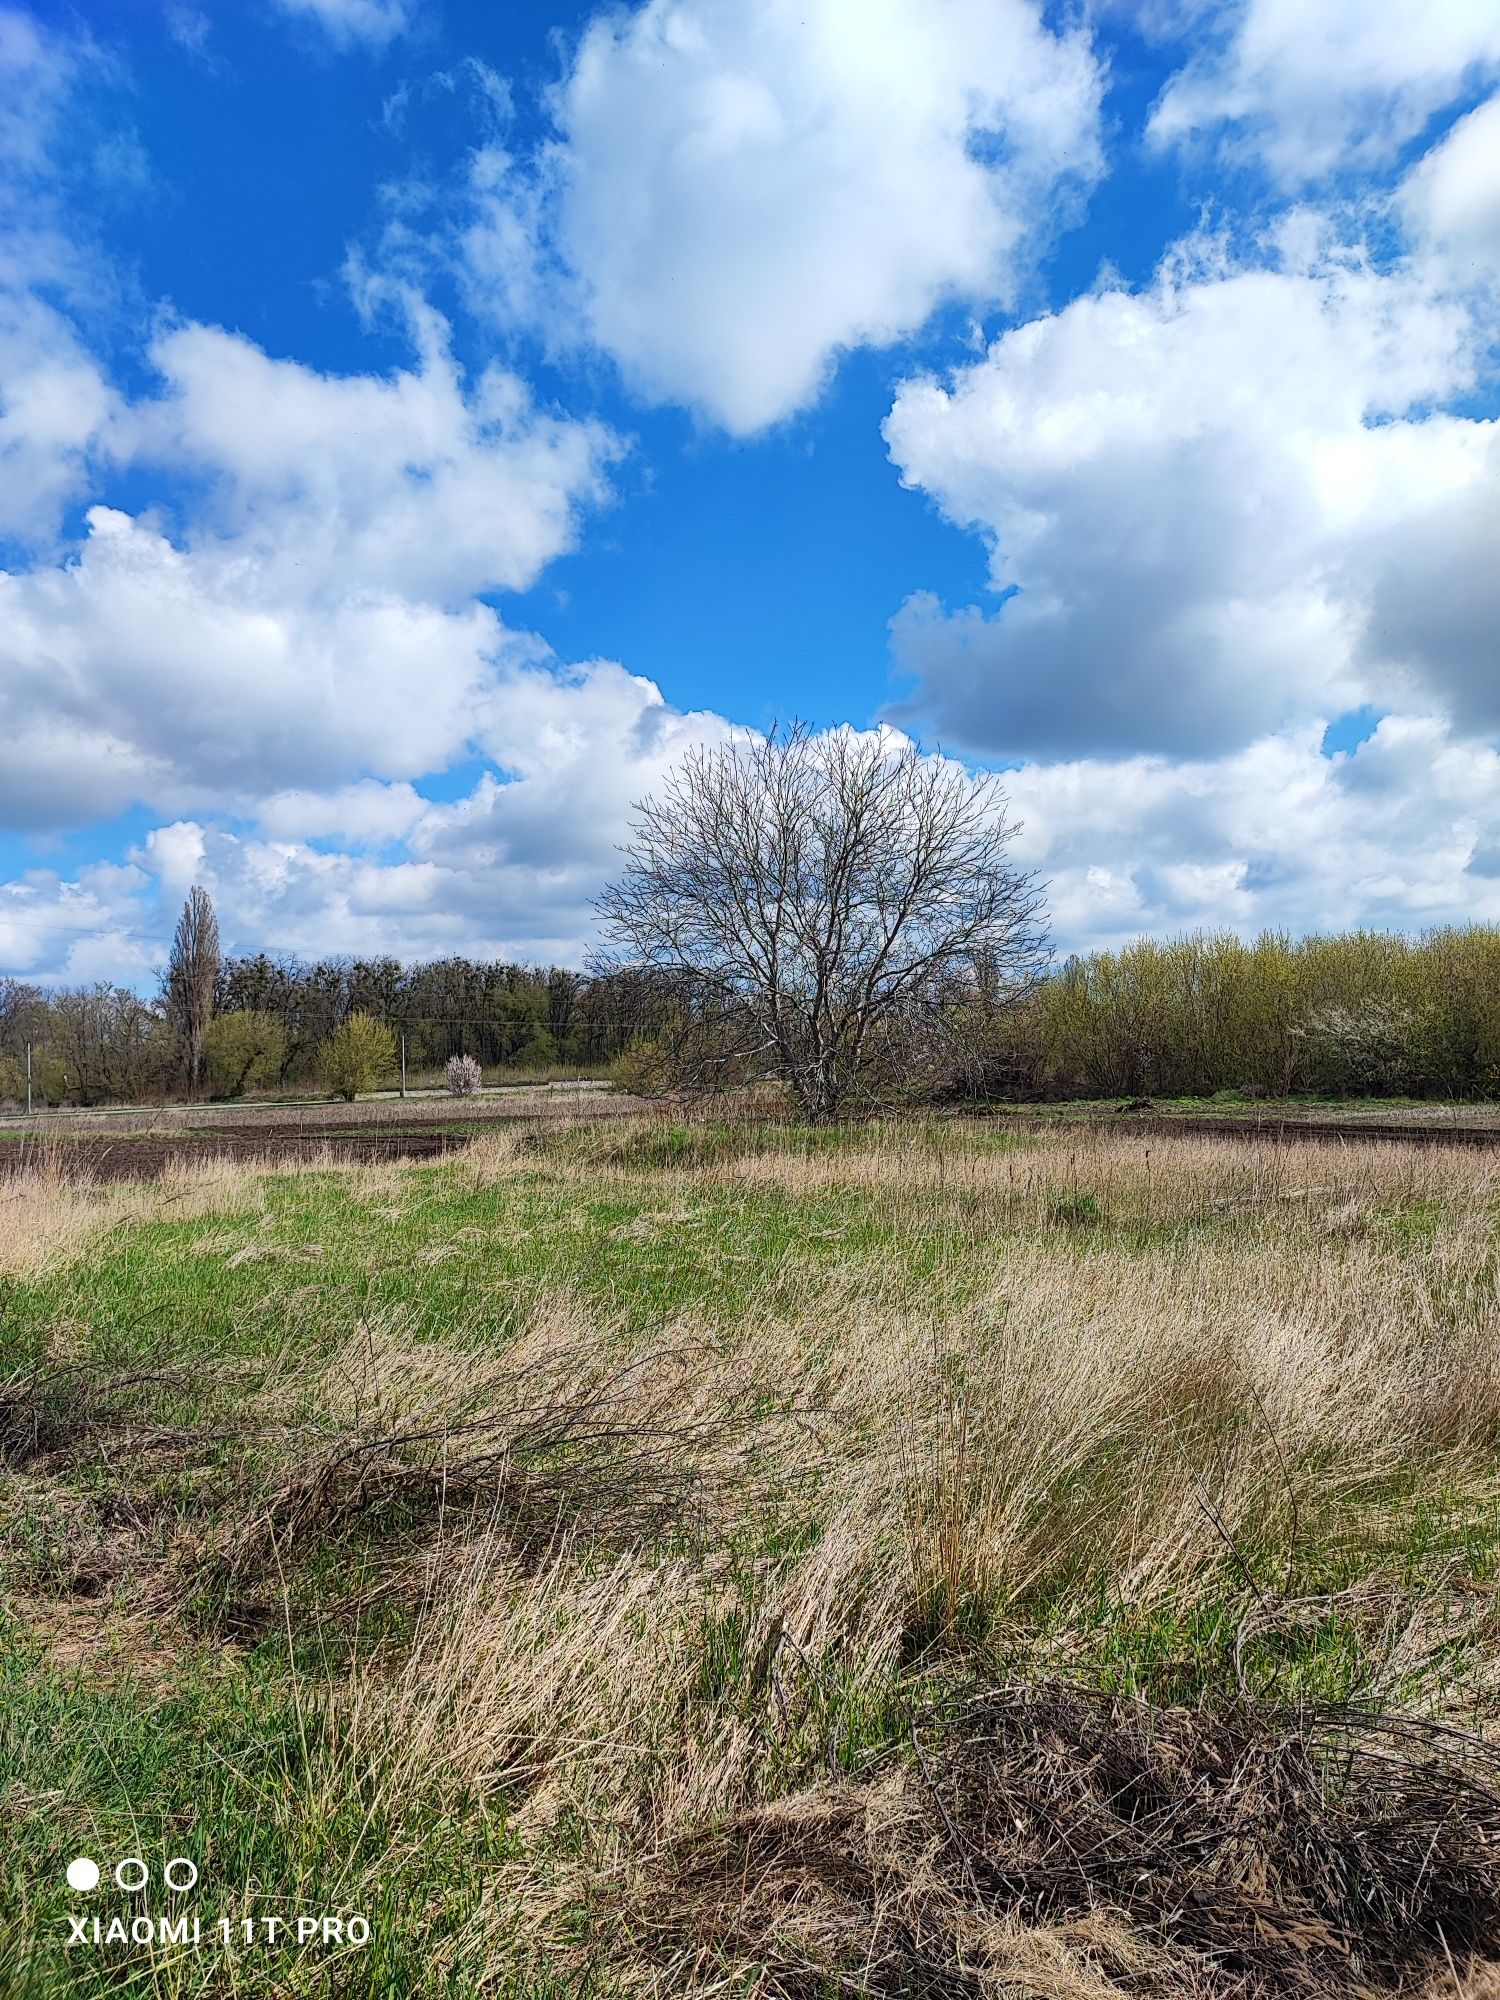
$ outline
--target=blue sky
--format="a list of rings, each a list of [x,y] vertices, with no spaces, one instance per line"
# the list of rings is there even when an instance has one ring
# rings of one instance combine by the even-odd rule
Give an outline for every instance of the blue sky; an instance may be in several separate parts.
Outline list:
[[[138,1],[0,13],[0,974],[149,983],[188,883],[208,883],[231,948],[580,957],[631,806],[691,744],[784,718],[905,730],[934,751],[1002,769],[1065,949],[1206,925],[1249,930],[1500,919],[1500,479],[1494,337],[1500,278],[1500,22],[1492,4],[1170,0],[1061,10],[1022,0],[663,0],[608,12],[416,0]]]

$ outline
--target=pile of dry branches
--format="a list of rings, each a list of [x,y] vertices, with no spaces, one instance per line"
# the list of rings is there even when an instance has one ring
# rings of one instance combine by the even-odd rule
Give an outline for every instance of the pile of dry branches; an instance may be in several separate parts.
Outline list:
[[[1053,1990],[1029,1981],[1040,1937],[1070,1934],[1105,1992],[1266,2000],[1296,1995],[1344,1999],[1414,1990],[1438,1971],[1500,1949],[1500,1754],[1435,1725],[1344,1710],[1284,1711],[1242,1703],[1218,1711],[1161,1709],[1055,1684],[974,1695],[924,1717],[905,1748],[862,1776],[757,1809],[664,1855],[641,1911],[642,1935],[670,1990],[729,1962],[760,1967],[757,1992],[800,2000],[837,1993],[939,2000]]]

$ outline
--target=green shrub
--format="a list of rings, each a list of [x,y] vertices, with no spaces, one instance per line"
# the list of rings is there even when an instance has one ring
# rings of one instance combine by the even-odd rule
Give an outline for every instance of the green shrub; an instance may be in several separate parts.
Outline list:
[[[1371,931],[1293,938],[1269,932],[1249,944],[1230,933],[1138,940],[1121,950],[1072,959],[996,1026],[1000,1042],[1014,1050],[1018,1074],[1058,1094],[1085,1096],[1283,1096],[1297,1092],[1479,1097],[1500,1087],[1500,928],[1478,926],[1437,931],[1420,938]]]
[[[558,1050],[554,1037],[543,1027],[537,1026],[511,1058],[512,1065],[520,1071],[535,1071],[551,1068],[558,1063]]]
[[[320,1066],[323,1077],[333,1092],[351,1103],[360,1092],[370,1092],[391,1069],[396,1059],[396,1038],[391,1030],[369,1014],[357,1012],[349,1016],[325,1041],[320,1052]]]
[[[67,1064],[59,1058],[47,1053],[38,1053],[33,1060],[32,1091],[34,1104],[55,1108],[76,1099],[76,1077],[70,1074]],[[25,1077],[24,1060],[17,1057],[15,1099],[19,1103],[25,1102]]]
[[[216,1016],[206,1031],[203,1048],[204,1071],[215,1096],[238,1099],[250,1087],[263,1087],[278,1080],[288,1043],[284,1026],[273,1013],[247,1008]]]
[[[609,1078],[615,1089],[629,1094],[650,1097],[663,1095],[672,1085],[672,1066],[670,1057],[657,1041],[647,1038],[638,1038],[610,1065]]]

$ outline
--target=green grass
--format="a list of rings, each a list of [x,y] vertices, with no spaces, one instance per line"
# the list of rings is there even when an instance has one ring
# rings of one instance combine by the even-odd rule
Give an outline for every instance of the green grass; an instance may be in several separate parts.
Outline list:
[[[509,1851],[503,1824],[481,1814],[458,1821],[435,1803],[420,1856],[402,1869],[388,1800],[380,1796],[375,1769],[361,1771],[331,1734],[310,1675],[294,1680],[271,1654],[244,1663],[179,1660],[166,1688],[125,1677],[106,1687],[49,1670],[12,1619],[0,1628],[0,1767],[25,1774],[7,1798],[9,1928],[38,1942],[29,1971],[37,1993],[221,1991],[236,1954],[247,1989],[297,1996],[335,1990],[394,1996],[418,1990],[457,1995],[468,1991],[460,1975],[427,1985],[424,1940],[409,1918],[418,1901],[435,1929],[462,1928],[486,1868],[503,1865]],[[63,1879],[68,1860],[77,1854],[144,1858],[157,1882],[173,1856],[190,1854],[201,1872],[194,1894],[150,1896],[153,1913],[195,1913],[209,1937],[228,1918],[236,1952],[217,1942],[199,1954],[122,1945],[68,1955],[66,1915],[85,1906]],[[384,1866],[384,1894],[362,1908],[372,1929],[358,1955],[323,1944],[245,1952],[239,1927],[246,1916],[353,1915],[349,1891],[372,1857]],[[108,1876],[86,1907],[107,1919],[142,1903],[116,1892]]]
[[[830,1530],[816,1456],[761,1459],[755,1437],[817,1403],[825,1342],[830,1380],[875,1317],[946,1315],[981,1348],[1004,1349],[1007,1272],[1043,1255],[1065,1272],[1148,1263],[1169,1273],[1204,1250],[1240,1257],[1250,1294],[1263,1259],[1325,1253],[1333,1204],[1242,1197],[1229,1159],[1223,1197],[1197,1199],[1086,1155],[1031,1185],[1043,1142],[1000,1122],[966,1131],[967,1181],[938,1126],[880,1138],[891,1174],[866,1177],[870,1134],[660,1122],[534,1133],[489,1176],[453,1162],[395,1170],[269,1174],[225,1213],[176,1216],[151,1194],[71,1264],[0,1285],[0,1377],[39,1369],[43,1456],[16,1466],[0,1490],[0,1829],[0,1902],[11,1941],[7,1992],[62,1995],[439,1995],[609,1992],[609,1917],[576,1897],[559,1919],[577,1948],[564,1977],[494,1914],[518,1868],[529,1890],[624,1842],[571,1805],[539,1833],[521,1792],[443,1777],[392,1794],[378,1744],[351,1734],[344,1693],[361,1675],[396,1676],[421,1616],[410,1592],[388,1586],[393,1565],[432,1546],[435,1504],[419,1492],[323,1521],[258,1567],[231,1575],[224,1553],[272,1491],[358,1426],[345,1376],[328,1365],[370,1329],[497,1364],[547,1305],[567,1307],[620,1362],[687,1336],[732,1359],[767,1323],[805,1326],[806,1366],[795,1383],[754,1378],[726,1404],[745,1433],[743,1507],[729,1530],[668,1526],[637,1557],[713,1577],[686,1629],[666,1759],[779,1716],[757,1783],[774,1794],[904,1744],[914,1701],[964,1674],[999,1679],[1056,1669],[1159,1703],[1222,1699],[1243,1685],[1286,1699],[1432,1701],[1435,1675],[1479,1676],[1495,1649],[1485,1617],[1459,1618],[1403,1671],[1390,1669],[1390,1605],[1479,1601],[1500,1578],[1500,1498],[1481,1457],[1410,1463],[1359,1484],[1328,1459],[1329,1504],[1305,1497],[1293,1531],[1277,1490],[1181,1601],[1140,1603],[1099,1553],[1093,1523],[1128,1506],[1139,1464],[1108,1435],[1074,1454],[1035,1507],[1067,1530],[1021,1586],[997,1593],[978,1571],[956,1592],[914,1593],[894,1657],[876,1673],[833,1627],[814,1647],[766,1651],[766,1617]],[[71,1854],[194,1857],[201,1918],[361,1908],[373,1931],[361,1953],[64,1951]],[[1473,1274],[1443,1262],[1453,1203],[1421,1191],[1367,1200],[1357,1223],[1374,1256],[1430,1260],[1429,1312],[1459,1315]],[[1230,1409],[1211,1448],[1226,1465],[1254,1434],[1256,1418]],[[766,1160],[810,1167],[806,1180],[736,1171]],[[73,1656],[57,1635],[73,1620],[89,1641]],[[1296,1471],[1306,1497],[1322,1475],[1310,1457]],[[902,1185],[903,1148],[924,1172]]]

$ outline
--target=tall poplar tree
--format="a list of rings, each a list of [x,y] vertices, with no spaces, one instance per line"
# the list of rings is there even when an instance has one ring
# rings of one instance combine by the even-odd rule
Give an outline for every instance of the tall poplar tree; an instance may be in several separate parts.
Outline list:
[[[195,883],[187,896],[176,928],[166,982],[167,1013],[184,1046],[188,1085],[195,1090],[201,1078],[204,1041],[213,1013],[214,991],[220,967],[220,947],[217,920],[208,891]]]

